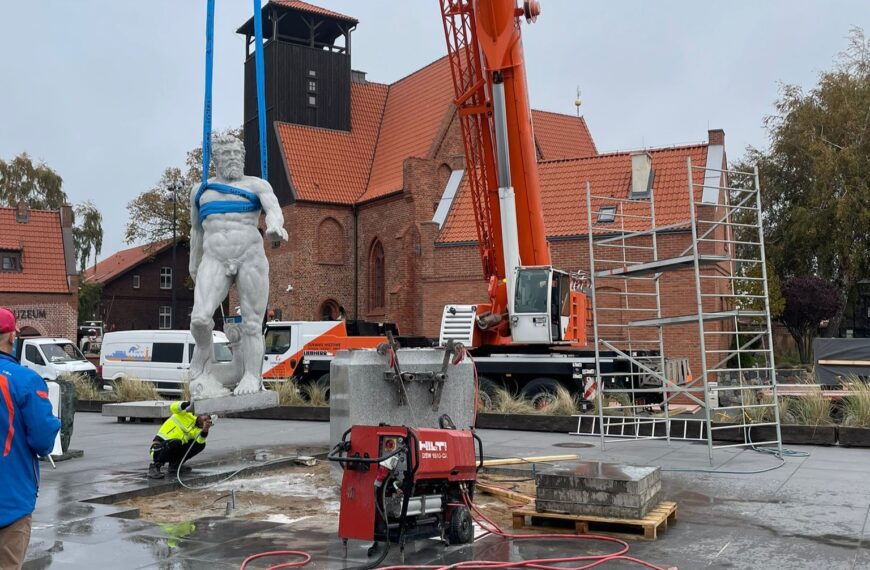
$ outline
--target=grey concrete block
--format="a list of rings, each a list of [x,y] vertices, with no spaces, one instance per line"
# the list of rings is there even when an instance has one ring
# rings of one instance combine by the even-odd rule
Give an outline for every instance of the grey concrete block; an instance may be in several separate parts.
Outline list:
[[[173,401],[167,401],[157,400],[155,401],[145,401],[104,404],[102,407],[102,415],[113,417],[145,418],[164,419],[172,415],[169,408]]]
[[[647,506],[661,490],[660,486],[648,488],[643,494],[611,493],[599,491],[583,491],[559,489],[537,488],[536,497],[541,500],[569,503],[574,502],[583,504],[610,505],[626,507],[641,508]]]
[[[620,518],[642,519],[651,509],[661,501],[662,495],[661,490],[653,496],[649,504],[641,507],[634,507],[615,505],[606,505],[575,503],[569,503],[553,501],[540,500],[536,501],[536,510],[543,513],[548,512],[582,515],[587,515]]]
[[[661,480],[660,467],[654,467],[625,465],[595,461],[581,461],[575,467],[551,470],[539,473],[536,477],[536,481],[539,486],[573,489],[595,490],[615,492],[640,493]]]
[[[642,517],[659,502],[661,495],[661,481],[660,468],[613,464],[594,461],[584,461],[571,468],[562,468],[541,472],[536,475],[536,497],[539,512],[547,511],[617,517]]]
[[[448,414],[459,429],[468,428],[473,422],[475,404],[473,363],[466,358],[456,365],[448,365],[448,377],[443,386],[440,405],[434,410],[429,382],[406,382],[405,386],[409,403],[400,405],[398,386],[384,379],[384,372],[388,370],[389,357],[372,350],[339,351],[331,364],[330,377],[330,439],[333,444],[339,441],[343,433],[353,425],[377,425],[381,423],[419,427],[438,427],[438,418],[443,414]],[[397,356],[402,372],[440,372],[444,356],[444,348],[427,349],[400,349]]]
[[[221,415],[229,413],[240,412],[269,408],[278,406],[279,402],[279,398],[276,392],[269,390],[263,390],[254,394],[238,395],[232,395],[214,398],[198,399],[193,401],[194,413],[199,414],[214,414]]]

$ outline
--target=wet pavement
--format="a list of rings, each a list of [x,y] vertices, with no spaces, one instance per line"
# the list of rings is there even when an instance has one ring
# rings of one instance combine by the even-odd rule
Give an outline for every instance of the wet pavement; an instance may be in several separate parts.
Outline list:
[[[597,439],[555,434],[479,430],[488,455],[498,457],[579,452],[584,459],[663,467],[662,482],[665,498],[679,503],[678,521],[655,541],[631,540],[631,554],[664,567],[695,568],[789,568],[870,569],[870,450],[792,446],[811,455],[787,458],[782,468],[759,474],[677,472],[666,469],[709,469],[706,445],[652,441],[614,444],[602,451],[596,447],[559,449],[566,444],[597,443]],[[41,487],[25,569],[62,568],[99,568],[222,569],[238,568],[244,558],[257,552],[280,549],[305,549],[315,558],[307,568],[339,569],[365,562],[365,544],[352,543],[346,560],[334,529],[302,528],[297,524],[215,517],[200,518],[194,511],[188,523],[158,525],[137,519],[137,511],[109,504],[107,496],[122,497],[131,492],[159,492],[174,488],[174,482],[146,480],[147,450],[157,424],[119,424],[95,414],[77,414],[72,447],[85,450],[85,457],[59,463],[55,471],[43,464]],[[330,430],[327,423],[221,419],[212,431],[206,451],[192,461],[197,476],[214,477],[243,465],[294,456],[298,449],[326,448]],[[470,559],[513,560],[561,555],[604,554],[612,547],[580,541],[506,541],[489,536],[469,546],[445,548],[436,540],[414,542],[406,552],[406,563],[452,563]],[[714,469],[751,472],[778,464],[776,458],[751,451],[722,450],[715,453]],[[616,561],[602,568],[637,568]],[[399,562],[397,553],[391,552],[387,563]]]

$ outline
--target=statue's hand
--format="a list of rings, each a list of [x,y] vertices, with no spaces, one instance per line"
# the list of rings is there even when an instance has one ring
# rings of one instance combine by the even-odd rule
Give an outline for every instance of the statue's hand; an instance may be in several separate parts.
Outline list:
[[[287,241],[289,238],[288,234],[285,228],[281,227],[267,227],[266,232],[267,238],[273,241]]]
[[[191,266],[189,269],[189,274],[191,279],[194,283],[196,282],[197,272],[197,268]]]

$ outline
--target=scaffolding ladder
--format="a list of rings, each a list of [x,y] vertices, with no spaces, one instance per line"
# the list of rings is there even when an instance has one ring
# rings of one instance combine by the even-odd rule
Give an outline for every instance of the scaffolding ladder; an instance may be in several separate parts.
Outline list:
[[[757,171],[741,172],[693,165],[687,158],[689,220],[662,226],[656,224],[654,191],[648,197],[619,199],[612,196],[595,196],[588,182],[586,186],[587,222],[597,386],[597,411],[591,420],[599,429],[602,448],[610,441],[671,438],[671,412],[678,404],[693,403],[703,408],[703,427],[685,439],[706,440],[712,463],[714,449],[733,447],[774,446],[781,455],[782,448],[764,244],[762,212]],[[694,340],[688,344],[697,354],[700,365],[699,375],[680,383],[667,372],[665,342],[668,332],[679,327]],[[694,297],[694,313],[670,315],[663,307],[678,306],[685,295]],[[673,252],[674,232],[691,235],[690,245],[669,258],[661,255],[661,251]],[[611,371],[600,355],[614,352],[627,363],[627,372]],[[694,287],[669,290],[667,278],[682,271],[683,283],[690,282]],[[580,433],[585,417],[580,416],[576,433]]]

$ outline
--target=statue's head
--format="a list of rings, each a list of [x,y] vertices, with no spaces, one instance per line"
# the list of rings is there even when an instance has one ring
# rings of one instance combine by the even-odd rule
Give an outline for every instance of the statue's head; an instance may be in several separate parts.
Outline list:
[[[220,135],[213,135],[211,142],[212,154],[217,174],[221,177],[228,180],[235,180],[240,179],[243,175],[244,160],[245,152],[243,144],[239,139],[232,135],[226,134]]]

